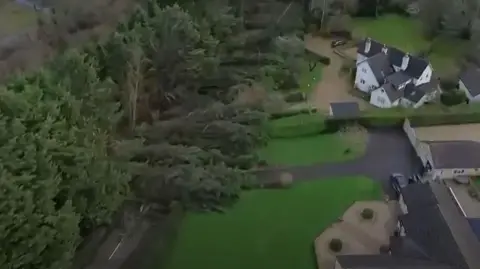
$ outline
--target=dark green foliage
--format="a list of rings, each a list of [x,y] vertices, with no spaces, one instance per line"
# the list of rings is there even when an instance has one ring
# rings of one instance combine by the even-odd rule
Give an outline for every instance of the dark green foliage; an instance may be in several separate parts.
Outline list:
[[[334,252],[339,252],[341,251],[343,247],[343,242],[339,239],[335,238],[330,240],[329,245],[330,250]]]
[[[268,133],[270,137],[275,138],[285,138],[294,137],[315,135],[321,133],[325,128],[325,119],[319,114],[316,113],[312,114],[299,114],[294,116],[286,117],[270,121],[268,125]]]
[[[458,78],[441,78],[440,81],[440,85],[442,89],[442,90],[447,91],[453,90],[457,88],[458,88]]]
[[[293,103],[305,101],[307,98],[306,94],[304,92],[296,91],[297,92],[293,92],[286,94],[285,99],[286,102]]]
[[[441,94],[440,99],[442,103],[443,104],[447,106],[451,106],[460,104],[465,103],[467,99],[465,94],[463,91],[457,90],[449,90],[451,91],[446,91]]]
[[[366,208],[361,211],[361,217],[366,220],[370,220],[373,219],[374,215],[374,211],[373,210],[369,208]]]

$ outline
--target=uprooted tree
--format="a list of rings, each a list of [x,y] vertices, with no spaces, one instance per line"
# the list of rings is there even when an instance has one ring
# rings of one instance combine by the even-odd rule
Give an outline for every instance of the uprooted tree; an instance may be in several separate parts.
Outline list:
[[[283,59],[280,50],[265,49],[260,56],[254,53],[259,44],[271,49],[279,33],[268,28],[254,33],[245,30],[236,10],[221,1],[186,5],[186,9],[175,6],[161,8],[161,4],[151,0],[146,3],[147,7],[139,8],[103,43],[90,45],[80,51],[72,50],[63,53],[40,71],[28,75],[12,78],[6,86],[0,88],[0,164],[2,172],[0,178],[0,268],[51,269],[66,268],[83,236],[99,225],[105,224],[126,198],[132,197],[168,207],[172,201],[180,201],[186,208],[217,209],[235,200],[242,189],[251,185],[255,181],[246,170],[259,161],[254,150],[267,140],[263,128],[266,117],[261,105],[236,102],[238,95],[265,75],[261,67],[267,65],[291,72],[285,63],[296,59]],[[205,8],[215,4],[215,9]]]

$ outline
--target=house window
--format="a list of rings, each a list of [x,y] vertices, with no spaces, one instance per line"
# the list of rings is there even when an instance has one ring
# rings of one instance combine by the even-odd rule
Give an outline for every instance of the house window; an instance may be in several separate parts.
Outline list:
[[[363,68],[361,69],[363,73],[366,73],[367,72],[366,68]]]
[[[365,84],[365,80],[361,79],[360,82],[361,84]]]
[[[386,100],[384,98],[380,97],[378,97],[377,100],[380,104],[385,104],[386,102]]]

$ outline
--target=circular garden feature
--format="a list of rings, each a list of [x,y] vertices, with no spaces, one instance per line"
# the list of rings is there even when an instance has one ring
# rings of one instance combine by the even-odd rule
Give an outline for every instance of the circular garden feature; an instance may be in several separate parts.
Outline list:
[[[336,238],[334,238],[330,240],[329,245],[330,250],[336,253],[340,252],[341,251],[343,247],[343,243],[340,239]]]
[[[361,215],[362,218],[366,220],[370,220],[373,219],[374,215],[374,211],[373,210],[369,208],[366,208],[362,210],[360,215]]]

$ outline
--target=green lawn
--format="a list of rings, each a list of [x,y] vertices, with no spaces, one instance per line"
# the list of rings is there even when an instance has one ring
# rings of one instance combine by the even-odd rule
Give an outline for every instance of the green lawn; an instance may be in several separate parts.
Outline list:
[[[431,43],[431,41],[425,39],[422,33],[422,27],[419,21],[414,19],[395,15],[385,15],[376,19],[358,18],[354,20],[354,36],[359,37],[365,37],[367,36],[384,43],[398,48],[410,53],[417,53],[428,48]],[[460,40],[454,40],[442,39],[436,41],[432,53],[428,56],[434,68],[441,73],[452,72],[452,68],[456,67],[455,61],[459,58],[466,45],[467,42]]]
[[[366,178],[360,177],[353,178],[337,178],[300,183],[290,189],[280,190],[257,190],[245,192],[238,203],[231,209],[224,214],[212,213],[207,214],[197,213],[188,213],[181,227],[168,269],[190,269],[194,268],[223,269],[317,269],[315,258],[313,254],[313,241],[319,234],[341,215],[355,200],[366,200],[379,199],[381,195],[381,186]]]
[[[303,92],[308,93],[312,91],[317,83],[320,81],[322,73],[322,69],[323,65],[321,63],[317,63],[314,69],[310,71],[308,60],[304,64],[303,71],[300,77],[300,85],[299,90]]]
[[[30,27],[35,26],[36,22],[36,15],[35,11],[31,8],[17,4],[12,0],[0,0],[0,38],[6,35],[12,34],[26,30]]]

